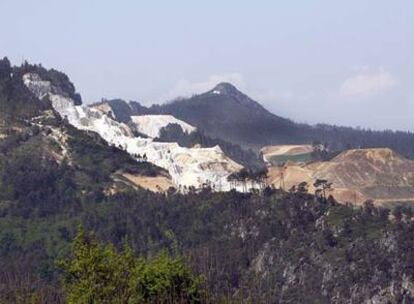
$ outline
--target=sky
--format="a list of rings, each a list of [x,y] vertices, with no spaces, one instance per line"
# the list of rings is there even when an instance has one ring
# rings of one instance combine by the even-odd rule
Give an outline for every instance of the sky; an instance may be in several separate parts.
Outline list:
[[[0,56],[8,56],[14,65],[18,65],[24,60],[63,71],[71,78],[86,104],[105,98],[119,98],[138,101],[146,105],[165,102],[180,96],[187,96],[209,90],[222,81],[230,82],[274,113],[299,122],[313,123],[327,123],[376,129],[396,129],[414,131],[414,0],[355,0],[337,1],[327,0],[255,1],[211,0],[207,1],[73,0],[0,0]]]

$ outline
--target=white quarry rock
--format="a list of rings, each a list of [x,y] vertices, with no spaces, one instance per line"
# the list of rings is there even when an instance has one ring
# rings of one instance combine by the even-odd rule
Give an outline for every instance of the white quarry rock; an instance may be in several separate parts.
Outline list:
[[[24,84],[28,87],[30,91],[36,95],[39,99],[41,99],[46,96],[46,95],[52,91],[52,87],[50,81],[44,81],[40,78],[38,74],[32,73],[28,73],[24,75],[23,76],[23,80]]]
[[[208,148],[188,148],[182,147],[175,143],[156,142],[151,138],[134,137],[133,133],[127,125],[114,120],[98,109],[85,106],[76,106],[72,99],[53,93],[57,91],[48,81],[44,81],[36,74],[24,74],[23,79],[25,84],[37,97],[42,98],[48,95],[55,110],[72,125],[79,129],[96,132],[110,144],[120,147],[135,157],[146,155],[148,161],[169,171],[174,183],[178,186],[193,186],[198,188],[207,183],[217,190],[230,190],[231,186],[227,179],[230,174],[238,171],[243,167],[225,155],[219,146]],[[155,137],[165,123],[179,123],[186,132],[192,132],[195,128],[169,115],[160,118],[148,117],[138,120],[142,130]],[[145,121],[149,122],[148,126],[142,125]]]
[[[183,121],[178,119],[171,115],[141,115],[139,116],[132,116],[131,118],[132,122],[136,125],[137,129],[139,132],[152,138],[160,137],[160,130],[170,124],[179,124],[183,131],[189,134],[190,133],[196,130],[196,128],[189,124]]]

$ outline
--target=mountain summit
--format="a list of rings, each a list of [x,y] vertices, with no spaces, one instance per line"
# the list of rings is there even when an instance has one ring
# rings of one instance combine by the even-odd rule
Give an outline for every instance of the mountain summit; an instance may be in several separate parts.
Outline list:
[[[203,94],[209,94],[220,95],[225,98],[231,98],[239,104],[249,107],[253,110],[263,112],[261,113],[267,115],[272,114],[266,110],[262,105],[255,101],[245,94],[236,88],[232,83],[223,82],[218,84],[211,90]]]
[[[232,84],[223,82],[218,84],[211,90],[205,93],[197,95],[187,99],[182,99],[153,108],[161,113],[166,114],[171,114],[205,131],[208,135],[238,144],[245,147],[259,149],[264,145],[273,141],[271,138],[276,136],[280,142],[288,142],[293,139],[297,139],[297,134],[292,133],[295,129],[295,124],[291,121],[278,116],[271,113],[258,103],[245,94],[241,92]]]
[[[243,95],[233,84],[226,82],[222,82],[218,84],[210,91],[214,92],[218,94],[223,94],[232,96]]]

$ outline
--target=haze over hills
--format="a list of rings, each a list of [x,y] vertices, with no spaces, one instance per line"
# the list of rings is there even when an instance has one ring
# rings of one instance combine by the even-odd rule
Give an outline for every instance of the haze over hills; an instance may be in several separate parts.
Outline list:
[[[414,157],[414,135],[406,132],[382,132],[331,126],[311,126],[297,123],[273,114],[228,83],[221,83],[208,92],[185,99],[181,99],[161,105],[145,107],[135,102],[127,103],[121,100],[105,101],[94,105],[132,125],[138,117],[173,115],[183,120],[182,127],[165,126],[158,134],[161,139],[182,143],[200,144],[204,142],[184,132],[186,122],[195,126],[209,137],[221,139],[220,146],[229,141],[246,151],[251,148],[255,151],[260,148],[263,161],[273,165],[269,167],[268,184],[287,190],[305,181],[309,186],[308,192],[314,193],[313,182],[318,179],[325,179],[333,183],[333,187],[329,194],[334,196],[338,201],[359,204],[371,199],[377,204],[394,204],[409,203],[414,200],[414,184],[410,171],[412,161],[401,156],[395,156],[393,150],[410,158]],[[359,150],[348,150],[354,147],[361,150],[361,157],[349,159],[350,155],[357,155]],[[314,148],[323,149],[315,156]],[[233,149],[224,149],[230,156]],[[250,168],[250,162],[240,162]],[[377,158],[365,157],[368,155],[377,155]],[[361,178],[365,183],[355,183]],[[269,142],[273,145],[266,146]],[[343,153],[336,157],[337,153]]]
[[[72,83],[63,73],[28,64],[13,68],[5,58],[0,65],[0,302],[11,303],[39,299],[40,303],[65,303],[72,291],[61,285],[62,270],[57,262],[62,258],[80,258],[86,271],[69,278],[76,285],[80,276],[84,282],[110,290],[108,279],[118,288],[129,277],[130,263],[119,262],[115,252],[125,247],[125,239],[132,245],[126,255],[157,256],[163,251],[182,255],[193,272],[206,278],[202,286],[205,297],[187,303],[218,303],[222,301],[266,303],[300,303],[304,299],[310,303],[382,303],[390,299],[411,304],[414,298],[412,257],[413,214],[411,208],[395,207],[391,222],[390,211],[367,203],[361,208],[354,208],[298,189],[290,191],[260,186],[256,189],[247,189],[252,180],[245,180],[248,173],[232,156],[248,164],[255,163],[255,154],[245,149],[251,144],[236,145],[202,132],[202,123],[193,124],[165,112],[163,106],[143,107],[136,103],[110,101],[89,106],[83,105]],[[337,189],[349,187],[358,190],[368,199],[368,194],[387,199],[396,194],[400,198],[406,198],[413,180],[413,162],[405,159],[389,149],[347,150],[335,157],[328,153],[328,160],[292,165],[286,170],[306,172],[297,176],[298,182],[307,181],[310,185],[315,178],[326,178],[332,181]],[[250,116],[258,121],[261,116],[270,122],[275,116],[228,85],[221,85],[199,97],[202,106],[216,113],[221,102],[245,119],[238,125],[245,128],[251,125]],[[82,239],[79,235],[71,246],[78,224],[95,231],[100,240],[111,243],[107,250],[89,238],[83,239],[85,261],[71,251]],[[314,155],[314,145],[301,146],[267,147],[263,151],[271,157]],[[299,131],[302,126],[278,117],[279,124]],[[155,285],[161,276],[164,267],[153,267]],[[135,288],[125,287],[127,294],[139,292],[136,281],[130,280]],[[277,171],[284,167],[269,167],[270,178],[277,178]],[[183,102],[184,108],[191,107],[190,100],[173,102],[173,108]],[[119,294],[105,293],[105,299],[115,299]],[[191,185],[184,191],[178,191],[170,186],[184,190],[180,185]],[[182,273],[181,264],[170,263]],[[229,181],[230,175],[244,180]],[[230,191],[239,182],[244,186]],[[106,276],[96,276],[95,268]],[[399,137],[397,133],[389,133],[390,138]],[[101,293],[99,288],[93,290],[93,295]],[[177,276],[167,282],[176,282]],[[230,125],[237,122],[231,118]],[[74,262],[76,272],[79,264]]]
[[[219,85],[210,91],[187,99],[182,99],[153,108],[162,113],[169,113],[206,131],[209,135],[239,144],[243,147],[248,147],[259,149],[266,145],[285,144],[311,144],[316,141],[327,144],[330,150],[337,151],[352,148],[388,147],[410,158],[414,158],[414,134],[406,132],[385,132],[366,130],[359,130],[351,128],[326,125],[319,125],[313,126],[295,123],[294,121],[280,117],[268,111],[258,103],[239,91],[234,86],[225,83]]]
[[[191,97],[179,99],[168,103],[146,107],[136,102],[127,103],[121,100],[105,101],[104,103],[110,105],[115,115],[124,121],[128,121],[132,115],[151,114],[170,114],[204,131],[206,135],[239,145],[244,149],[252,149],[257,152],[264,146],[280,144],[311,144],[315,142],[325,143],[330,151],[340,151],[352,148],[378,148],[387,147],[409,158],[414,158],[414,135],[410,132],[378,131],[328,125],[309,125],[296,123],[291,120],[275,115],[228,83],[220,83],[208,92]]]
[[[411,167],[410,161],[395,157],[384,157],[375,160],[365,157],[358,158],[350,162],[348,158],[339,157],[319,163],[312,162],[313,147],[309,143],[316,142],[321,131],[331,136],[336,135],[334,144],[328,142],[322,145],[327,157],[334,155],[341,150],[329,150],[335,143],[344,146],[341,136],[349,130],[355,135],[350,140],[378,141],[379,147],[388,145],[387,138],[391,138],[393,143],[399,143],[413,136],[409,133],[387,132],[374,132],[341,128],[314,127],[298,124],[273,114],[228,83],[222,83],[206,93],[182,100],[163,105],[157,105],[147,108],[135,102],[127,103],[121,100],[104,101],[90,106],[77,106],[74,99],[80,100],[68,78],[64,75],[53,70],[49,75],[43,68],[38,68],[35,73],[30,73],[31,67],[27,66],[18,72],[27,88],[40,99],[47,97],[51,100],[53,109],[77,128],[96,132],[110,144],[118,146],[127,151],[134,157],[145,157],[151,162],[169,171],[172,180],[164,176],[159,176],[151,182],[148,178],[133,176],[126,172],[121,173],[123,179],[136,184],[140,179],[153,190],[157,187],[165,191],[170,186],[191,186],[200,187],[206,183],[220,190],[232,188],[227,178],[243,168],[227,156],[233,157],[248,169],[254,169],[256,162],[253,152],[246,150],[253,144],[258,145],[262,142],[275,141],[308,143],[305,153],[300,154],[302,164],[290,164],[281,168],[277,166],[271,167],[268,183],[278,186],[283,183],[286,190],[304,181],[311,185],[315,179],[326,179],[334,184],[333,196],[339,201],[358,203],[371,199],[378,203],[400,203],[414,201],[414,194],[411,190],[413,181],[406,169]],[[275,147],[279,158],[288,156],[278,150],[286,146]],[[354,184],[362,174],[367,184]],[[378,155],[375,149],[365,149],[366,153]],[[372,168],[360,173],[358,168]],[[389,167],[379,166],[377,162],[387,164]],[[399,146],[401,151],[407,146]],[[393,155],[391,150],[385,155]],[[265,162],[269,155],[264,155]],[[381,176],[376,172],[384,172]]]
[[[324,148],[329,150],[336,145],[344,146],[343,136],[349,133],[355,135],[347,138],[352,141],[377,142],[378,146],[392,147],[396,143],[403,143],[396,150],[404,151],[414,142],[406,142],[414,136],[410,133],[394,132],[375,132],[342,128],[301,125],[274,115],[230,84],[222,83],[205,93],[193,97],[147,108],[136,102],[127,103],[121,100],[104,101],[90,106],[76,106],[82,102],[67,76],[54,70],[49,72],[40,67],[34,68],[27,65],[13,71],[17,75],[10,78],[10,85],[20,77],[29,90],[41,100],[49,97],[52,103],[48,105],[46,101],[37,101],[29,94],[23,99],[34,100],[26,107],[10,108],[18,114],[24,108],[30,116],[52,107],[77,128],[97,132],[109,143],[121,147],[133,155],[146,156],[149,161],[168,170],[176,186],[197,186],[212,182],[215,187],[229,187],[227,177],[242,168],[227,156],[229,156],[249,169],[255,168],[257,161],[253,153],[248,148],[268,141],[299,142],[309,143],[318,141],[318,135],[336,135],[333,143],[328,141]],[[298,183],[305,181],[312,185],[312,179],[322,178],[331,179],[337,189],[336,196],[347,199],[347,195],[338,192],[340,188],[360,192],[359,199],[354,201],[360,203],[367,199],[374,199],[378,201],[410,201],[413,195],[409,190],[412,178],[407,178],[404,169],[410,167],[409,162],[404,165],[394,166],[391,159],[382,159],[381,162],[388,163],[392,167],[377,169],[370,173],[365,171],[373,181],[368,185],[355,185],[351,182],[343,184],[344,179],[337,180],[335,173],[341,171],[341,176],[354,175],[348,161],[335,158],[331,162],[339,165],[333,167],[327,162],[322,162],[321,166],[313,163],[300,169],[304,174],[292,174],[297,177],[287,181],[287,184]],[[383,179],[374,172],[384,170],[392,170],[396,174]],[[273,178],[268,179],[270,184],[280,184],[276,172],[280,169],[272,168]],[[358,160],[360,168],[369,165],[371,159],[362,158]],[[3,71],[11,70],[10,64],[2,60]],[[385,196],[384,191],[392,186],[397,186],[399,190],[391,191]],[[308,144],[306,161],[310,161],[309,152],[312,148]],[[331,150],[328,154],[334,155],[336,150]],[[401,157],[400,164],[406,162]],[[334,173],[328,173],[327,168],[334,168],[329,171]],[[10,95],[10,98],[20,98]],[[398,182],[399,174],[402,179]],[[22,85],[16,82],[16,86]]]
[[[30,1],[0,0],[0,44],[0,304],[384,304],[414,304],[414,70],[413,1],[362,0],[334,1],[87,1]]]

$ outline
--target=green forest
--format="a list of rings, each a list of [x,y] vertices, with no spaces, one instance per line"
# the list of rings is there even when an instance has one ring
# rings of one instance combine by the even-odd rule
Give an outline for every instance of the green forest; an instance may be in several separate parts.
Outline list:
[[[179,194],[157,194],[143,190],[126,189],[113,195],[104,194],[103,185],[108,181],[97,172],[87,156],[78,162],[84,165],[82,176],[65,165],[38,160],[34,151],[17,153],[3,160],[0,172],[1,197],[0,212],[0,303],[240,303],[331,303],[336,299],[351,299],[357,303],[393,286],[392,296],[397,302],[414,300],[409,293],[404,293],[404,283],[413,279],[414,216],[411,209],[399,207],[392,211],[375,207],[369,202],[358,208],[336,203],[334,199],[317,198],[300,190],[288,193],[268,188],[261,194],[244,194],[233,191],[225,193],[213,193],[207,189],[199,193]]]

